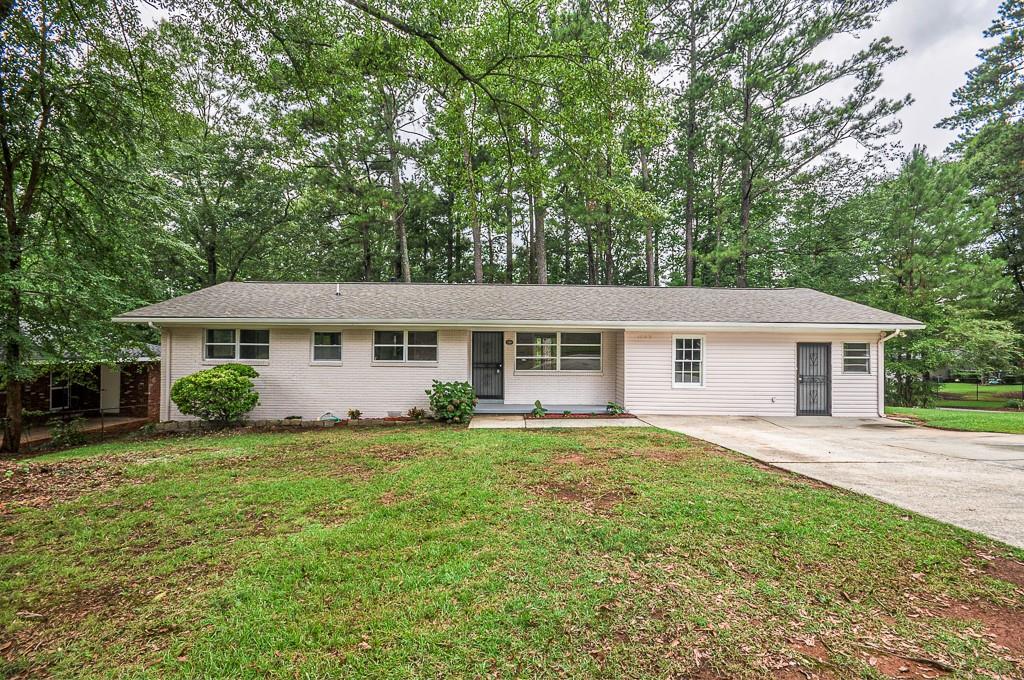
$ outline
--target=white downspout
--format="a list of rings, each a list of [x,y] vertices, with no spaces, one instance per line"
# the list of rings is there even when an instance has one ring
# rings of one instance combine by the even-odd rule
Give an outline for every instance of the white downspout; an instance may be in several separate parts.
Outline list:
[[[884,352],[884,346],[887,341],[902,335],[902,330],[898,329],[887,335],[883,335],[878,342],[878,369],[878,388],[877,411],[880,417],[886,417],[885,412],[885,375]]]

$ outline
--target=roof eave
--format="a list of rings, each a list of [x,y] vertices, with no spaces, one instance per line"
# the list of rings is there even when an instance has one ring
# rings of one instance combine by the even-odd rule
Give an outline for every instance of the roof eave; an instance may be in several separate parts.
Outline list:
[[[844,322],[729,322],[633,321],[592,320],[578,321],[524,319],[493,320],[467,319],[356,319],[326,318],[211,317],[186,317],[121,316],[112,318],[114,322],[123,323],[171,326],[254,324],[268,326],[416,326],[438,328],[543,328],[548,327],[567,328],[587,328],[643,330],[664,330],[694,328],[747,329],[811,329],[828,330],[832,329],[878,331],[909,330],[923,329],[925,325],[919,322],[874,322],[866,323]]]

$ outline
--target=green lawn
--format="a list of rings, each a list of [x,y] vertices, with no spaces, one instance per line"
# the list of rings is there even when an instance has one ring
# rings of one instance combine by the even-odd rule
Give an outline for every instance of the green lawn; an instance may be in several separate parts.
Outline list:
[[[646,429],[491,431],[409,426],[278,433],[235,433],[108,444],[21,462],[0,463],[0,674],[90,677],[329,677],[770,677],[936,677],[942,667],[961,677],[1020,676],[1024,671],[1020,582],[1023,553],[878,502],[788,475],[674,434]]]
[[[886,413],[906,416],[927,426],[945,429],[967,431],[1024,434],[1024,412],[1005,412],[961,411],[937,409],[886,407]]]
[[[981,385],[951,382],[942,384],[939,389],[939,400],[936,405],[942,407],[988,409],[1004,409],[1009,400],[1023,398],[1021,384],[1011,385]]]

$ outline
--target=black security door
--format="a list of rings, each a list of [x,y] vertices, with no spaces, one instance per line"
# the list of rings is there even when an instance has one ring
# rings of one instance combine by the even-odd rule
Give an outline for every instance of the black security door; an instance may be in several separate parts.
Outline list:
[[[472,354],[472,384],[479,399],[503,399],[503,332],[473,332],[472,341],[473,345]]]
[[[798,355],[797,396],[797,415],[813,415],[826,416],[831,415],[831,378],[830,343],[798,343],[797,348]]]

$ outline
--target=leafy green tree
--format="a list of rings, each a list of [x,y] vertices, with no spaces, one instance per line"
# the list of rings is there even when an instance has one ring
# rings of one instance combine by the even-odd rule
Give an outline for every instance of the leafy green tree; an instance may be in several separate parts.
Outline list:
[[[998,346],[995,336],[1005,331],[1001,326],[984,323],[984,312],[1007,283],[1001,272],[1002,264],[983,247],[992,217],[991,203],[978,203],[972,196],[972,185],[962,165],[931,159],[920,149],[915,149],[906,159],[898,174],[849,204],[857,219],[863,220],[872,244],[867,249],[867,261],[876,265],[868,270],[862,299],[871,304],[923,321],[929,326],[887,342],[886,370],[893,376],[890,393],[902,405],[925,404],[931,397],[929,374],[950,364],[969,326],[976,345],[988,342]],[[982,332],[989,329],[991,338],[983,341]],[[971,328],[969,319],[979,321]]]
[[[147,174],[151,150],[145,146],[151,124],[162,110],[160,79],[150,72],[135,5],[101,2],[84,4],[57,2],[0,3],[0,178],[3,200],[3,255],[0,261],[0,338],[3,348],[0,376],[7,393],[2,450],[17,451],[20,446],[22,413],[21,386],[48,364],[67,356],[88,360],[112,360],[138,333],[109,323],[110,316],[159,295],[149,273],[151,248],[167,239],[154,228],[159,218],[149,198],[161,183]]]
[[[999,40],[994,45],[979,52],[980,64],[967,73],[967,82],[954,92],[952,101],[957,113],[943,121],[944,126],[963,131],[953,150],[962,154],[973,180],[997,206],[992,228],[995,254],[1005,260],[1007,273],[1016,289],[1002,301],[1003,314],[1016,319],[1018,326],[1024,328],[1024,240],[1024,168],[1020,161],[1024,154],[1024,70],[1020,67],[1024,56],[1024,2],[1020,0],[1004,0],[1000,5],[996,19],[985,33],[985,37]]]

